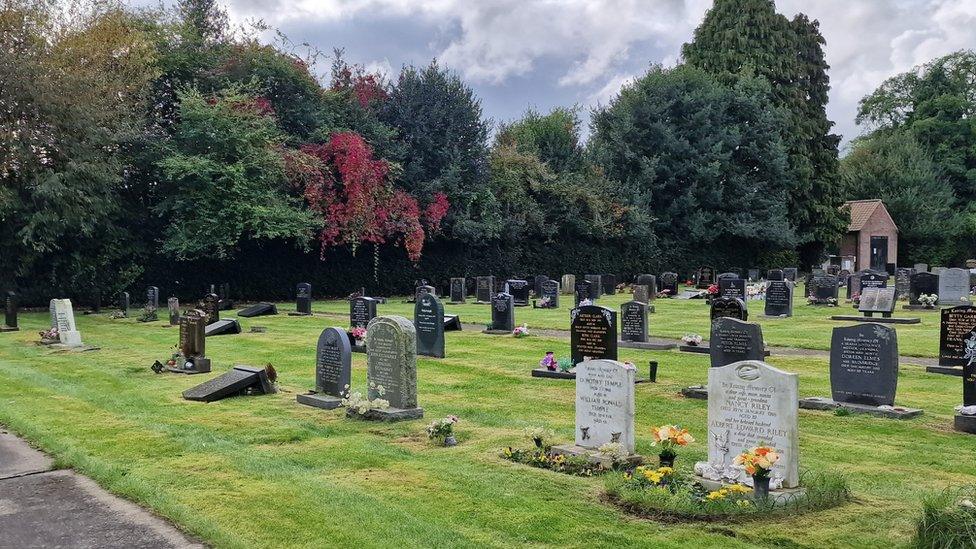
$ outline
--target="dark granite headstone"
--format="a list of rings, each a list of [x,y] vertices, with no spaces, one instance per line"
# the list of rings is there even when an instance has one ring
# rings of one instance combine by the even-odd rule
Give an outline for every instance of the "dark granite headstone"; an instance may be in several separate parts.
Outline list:
[[[766,285],[764,314],[767,316],[784,316],[791,317],[793,305],[793,283],[786,281],[769,281]]]
[[[299,283],[296,287],[296,312],[301,315],[312,315],[312,287],[310,283]]]
[[[441,358],[445,357],[444,316],[444,306],[432,293],[420,296],[415,305],[414,314],[414,323],[416,334],[417,350],[417,355]]]
[[[914,271],[908,268],[897,268],[895,276],[896,300],[902,300],[909,299],[911,292],[911,278]]]
[[[976,355],[976,307],[965,305],[941,309],[939,360],[939,366],[963,366],[971,362]]]
[[[15,331],[19,330],[18,321],[18,304],[16,292],[11,291],[7,291],[5,294],[5,321],[4,326],[0,327],[0,331]]]
[[[483,303],[490,303],[495,292],[495,287],[494,276],[480,276],[476,278],[476,301]]]
[[[976,334],[972,340],[973,358],[963,366],[963,406],[969,406],[976,405]]]
[[[890,327],[873,323],[867,323],[854,326],[834,328],[831,340],[830,359],[830,376],[833,401],[837,402],[875,406],[885,405],[890,406],[894,405],[898,371],[898,348],[896,331]]]
[[[558,281],[548,279],[542,282],[541,289],[540,298],[546,302],[549,308],[559,308],[560,285]]]
[[[660,291],[662,292],[667,291],[670,297],[675,297],[678,293],[678,274],[670,271],[661,274],[660,281]]]
[[[603,294],[610,295],[614,295],[616,292],[616,275],[610,274],[602,274],[601,277],[601,290]]]
[[[639,286],[643,285],[648,287],[648,300],[644,302],[653,301],[656,297],[658,291],[657,280],[657,276],[650,274],[643,274],[638,276],[635,282]]]
[[[769,281],[784,281],[784,273],[782,269],[767,269],[766,279]]]
[[[888,278],[887,272],[883,274],[872,271],[866,271],[861,273],[858,278],[859,282],[859,287],[862,294],[866,288],[887,288]]]
[[[212,402],[233,396],[251,393],[262,394],[269,394],[275,391],[269,379],[265,368],[256,368],[248,366],[237,365],[230,371],[187,390],[182,393],[184,399],[195,401]]]
[[[604,293],[602,286],[602,275],[587,274],[584,278],[591,283],[590,288],[590,294],[589,299],[594,300],[599,299]]]
[[[351,328],[366,328],[368,324],[377,314],[377,300],[373,298],[361,296],[350,300],[350,309],[349,322]]]
[[[223,283],[219,285],[218,298],[218,305],[220,310],[229,310],[233,308],[234,304],[233,300],[230,297],[229,283]]]
[[[788,267],[782,269],[784,279],[789,281],[796,282],[798,273],[798,269],[794,267]]]
[[[250,318],[260,316],[275,315],[279,314],[275,304],[264,302],[259,303],[238,311],[238,316],[246,318]]]
[[[576,283],[574,290],[575,305],[578,306],[585,300],[592,300],[593,289],[592,288],[593,283],[587,279]]]
[[[725,317],[733,318],[744,321],[748,320],[748,312],[743,300],[736,298],[726,298],[720,297],[712,300],[710,312],[710,317],[713,322],[716,318]]]
[[[327,409],[333,409],[341,405],[341,399],[349,395],[351,380],[351,357],[352,351],[350,341],[346,331],[340,328],[331,327],[324,330],[318,339],[316,351],[316,368],[315,389],[313,394],[303,395],[298,395],[296,400],[300,403]]]
[[[918,272],[910,276],[910,285],[909,298],[910,304],[919,305],[918,297],[922,295],[938,295],[939,281],[939,276],[929,272]]]
[[[491,301],[492,325],[492,330],[496,330],[505,331],[510,333],[515,329],[514,310],[514,302],[513,298],[510,294],[502,292],[494,296]]]
[[[146,294],[146,308],[154,311],[158,309],[159,303],[159,291],[158,287],[152,286],[148,286]]]
[[[824,302],[831,300],[837,301],[838,297],[839,282],[836,276],[830,275],[816,275],[811,280],[812,290],[809,295],[817,300]]]
[[[418,300],[422,295],[429,294],[436,294],[436,287],[426,284],[426,281],[420,281],[425,283],[424,284],[418,285],[415,289],[414,301]]]
[[[746,297],[746,280],[739,278],[721,277],[718,279],[719,289],[719,296],[727,298],[737,298],[741,300],[745,303]]]
[[[205,335],[208,337],[212,336],[225,335],[240,334],[242,330],[240,325],[236,319],[225,319],[207,324],[205,331]]]
[[[130,294],[127,292],[120,292],[118,299],[118,305],[119,311],[124,317],[128,317],[128,310],[130,307]]]
[[[638,342],[646,342],[648,334],[648,307],[646,303],[634,300],[622,304],[620,313],[621,325],[620,339],[623,341]]]
[[[881,313],[886,317],[891,315],[895,308],[895,289],[884,287],[862,287],[860,302],[857,310],[867,316],[871,316],[875,313]]]
[[[378,316],[370,322],[366,334],[368,392],[367,397],[371,400],[379,398],[388,401],[391,407],[399,409],[417,409],[417,398],[416,333],[413,325],[405,317],[391,316]]]
[[[208,324],[216,322],[220,320],[219,311],[219,299],[217,295],[213,293],[205,295],[202,302],[201,307],[207,317],[207,322]]]
[[[576,307],[571,312],[570,342],[571,346],[571,357],[574,365],[579,363],[586,359],[602,359],[617,360],[617,325],[616,312],[610,309],[595,305]]]
[[[760,277],[760,270],[757,268],[749,268],[748,271],[748,278],[750,282],[758,282]]]
[[[547,281],[550,280],[548,276],[544,275],[536,275],[533,279],[534,291],[536,296],[539,297],[542,295],[542,284]]]
[[[530,284],[526,280],[518,279],[510,279],[506,281],[506,286],[507,292],[512,296],[516,306],[524,306],[528,305],[529,301]]]
[[[714,267],[703,266],[698,269],[696,276],[696,287],[700,289],[707,289],[710,285],[715,283],[715,277],[716,275]]]
[[[711,367],[720,367],[744,360],[765,360],[765,349],[761,326],[727,317],[720,317],[712,320],[709,341],[709,350]]]
[[[460,278],[455,277],[450,279],[450,301],[453,303],[464,303],[466,300],[466,279],[462,277]]]
[[[175,326],[179,324],[181,315],[180,311],[180,307],[178,298],[174,297],[170,297],[167,302],[168,306],[169,320],[171,326]]]

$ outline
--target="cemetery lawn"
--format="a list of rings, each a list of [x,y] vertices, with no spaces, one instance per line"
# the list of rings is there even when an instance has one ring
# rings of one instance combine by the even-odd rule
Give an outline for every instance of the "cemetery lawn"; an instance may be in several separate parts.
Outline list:
[[[904,547],[910,542],[923,497],[951,485],[976,484],[975,438],[952,431],[952,409],[961,399],[960,378],[925,373],[923,367],[902,366],[897,403],[926,410],[921,418],[905,421],[800,410],[800,468],[844,473],[856,500],[841,507],[790,518],[735,524],[663,524],[634,518],[602,501],[603,479],[571,477],[506,461],[499,453],[508,445],[529,446],[520,431],[539,424],[556,430],[558,441],[572,441],[574,429],[574,383],[531,378],[528,373],[548,349],[567,356],[567,338],[488,336],[473,330],[446,333],[448,359],[418,359],[419,402],[426,410],[425,420],[382,424],[345,419],[342,410],[326,411],[295,404],[295,395],[313,386],[315,341],[325,326],[346,326],[347,302],[316,302],[315,311],[342,312],[342,316],[289,317],[294,304],[279,304],[279,316],[242,319],[244,334],[208,338],[207,355],[213,360],[214,374],[195,376],[151,373],[152,361],[167,359],[177,340],[177,327],[76,314],[84,343],[100,347],[99,351],[54,353],[33,343],[48,321],[47,312],[21,314],[21,331],[0,335],[0,423],[110,490],[143,505],[206,542],[220,547],[345,546],[368,547],[542,546],[591,547]],[[648,359],[660,361],[659,383],[636,386],[637,452],[652,457],[650,426],[675,422],[687,427],[699,440],[678,455],[679,470],[706,456],[706,401],[680,398],[679,388],[706,381],[707,355],[620,349],[620,359],[636,362],[644,376]],[[211,404],[183,401],[180,392],[238,364],[262,365],[269,362],[280,372],[278,395],[234,398]],[[839,309],[814,309],[798,302],[794,319],[762,321],[767,340],[775,344],[827,349],[832,321],[822,320]],[[651,333],[676,337],[688,331],[707,333],[707,307],[700,302],[655,301],[659,312],[651,316]],[[826,361],[818,357],[773,357],[770,364],[800,374],[800,396],[830,396]],[[937,314],[924,313],[922,326],[896,326],[903,353],[934,355],[938,342]],[[457,448],[434,447],[425,440],[425,422],[449,414],[460,415]],[[553,311],[516,310],[516,321],[535,327],[566,328],[568,307]],[[445,306],[468,322],[488,322],[487,305]],[[365,389],[365,355],[353,354],[353,389]],[[409,311],[400,298],[378,307],[380,315]],[[267,333],[246,333],[254,325],[267,326]],[[616,307],[625,296],[605,298]]]

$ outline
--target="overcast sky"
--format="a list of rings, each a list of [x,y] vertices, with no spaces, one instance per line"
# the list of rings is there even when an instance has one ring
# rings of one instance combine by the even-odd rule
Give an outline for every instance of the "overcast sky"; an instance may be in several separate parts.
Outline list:
[[[485,115],[497,122],[511,120],[530,107],[545,111],[552,107],[578,104],[586,108],[609,101],[625,82],[644,72],[650,64],[675,65],[683,42],[687,42],[713,0],[223,0],[234,22],[258,18],[284,32],[295,43],[307,42],[324,51],[345,47],[347,60],[394,75],[403,64],[426,65],[433,57],[461,74],[481,99]],[[936,57],[964,48],[976,48],[976,0],[777,0],[777,11],[790,17],[801,11],[820,22],[830,68],[831,91],[828,115],[846,142],[861,132],[854,122],[858,100],[888,77]]]

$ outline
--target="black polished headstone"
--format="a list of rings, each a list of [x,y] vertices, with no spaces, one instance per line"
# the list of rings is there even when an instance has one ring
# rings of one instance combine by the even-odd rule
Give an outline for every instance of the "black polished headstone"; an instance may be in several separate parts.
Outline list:
[[[18,304],[16,292],[11,291],[7,291],[5,294],[5,322],[3,327],[0,327],[0,331],[15,331],[19,330],[18,321]]]
[[[971,362],[976,356],[976,307],[966,305],[942,309],[940,327],[939,366],[964,366]]]
[[[602,274],[601,277],[601,293],[608,295],[614,295],[616,292],[616,275],[610,274]]]
[[[514,298],[509,294],[502,292],[494,296],[491,301],[492,325],[492,330],[498,330],[511,332],[515,329],[514,310]]]
[[[427,294],[419,297],[415,305],[414,314],[414,324],[416,331],[416,354],[423,356],[441,358],[445,357],[444,316],[444,307],[440,300],[431,294]]]
[[[727,298],[737,298],[745,302],[746,298],[746,280],[739,278],[721,277],[718,279],[719,291],[719,296]],[[729,273],[734,276],[734,273]]]
[[[767,269],[766,279],[769,281],[784,281],[784,273],[782,269]]]
[[[720,317],[713,320],[711,325],[709,343],[710,367],[719,367],[745,360],[765,360],[765,349],[761,326],[727,317]]]
[[[542,284],[547,281],[550,280],[548,276],[544,275],[536,275],[533,279],[533,289],[536,296],[542,296]]]
[[[540,298],[547,301],[549,308],[559,308],[560,286],[558,281],[548,279],[542,282],[541,289]]]
[[[830,376],[833,401],[837,402],[875,406],[885,405],[890,406],[894,405],[898,372],[898,356],[897,333],[893,328],[876,323],[867,323],[854,326],[833,328],[830,355]]]
[[[256,368],[248,366],[238,365],[228,372],[187,390],[182,393],[184,399],[195,401],[212,402],[233,396],[251,393],[268,394],[274,392],[273,387],[267,376],[267,371],[263,368]]]
[[[920,304],[918,298],[922,295],[938,295],[939,283],[939,276],[929,272],[918,272],[910,276],[909,302],[914,305]]]
[[[837,277],[830,275],[815,275],[810,280],[810,287],[808,290],[808,296],[814,298],[817,302],[826,303],[829,299],[838,300],[838,295],[839,283]]]
[[[793,308],[793,284],[788,281],[769,281],[766,285],[764,314],[767,316],[784,316],[791,317]]]
[[[712,284],[714,284],[716,275],[714,267],[703,266],[698,269],[696,276],[696,287],[700,289],[706,289]]]
[[[862,272],[858,278],[860,291],[863,295],[864,290],[868,288],[886,288],[888,283],[888,277],[887,272],[883,274],[871,271],[865,271],[867,272]]]
[[[784,279],[795,283],[797,279],[798,269],[794,267],[788,267],[782,269]]]
[[[530,285],[527,280],[519,279],[510,279],[506,281],[506,290],[513,298],[516,306],[527,306],[529,302]]]
[[[586,359],[600,359],[617,360],[617,325],[616,312],[610,309],[595,305],[576,307],[571,312],[570,342],[572,363],[576,365]]]
[[[373,298],[361,296],[350,300],[350,311],[349,320],[351,328],[366,328],[370,320],[377,316],[377,300]]]
[[[236,319],[225,319],[207,324],[205,334],[208,337],[212,336],[225,335],[240,334],[242,330],[240,325]]]
[[[620,317],[621,325],[620,339],[623,341],[636,342],[646,342],[648,335],[648,307],[646,303],[635,300],[623,303],[621,307]]]
[[[490,303],[495,292],[495,285],[494,276],[480,276],[476,278],[476,301],[483,303]]]
[[[710,312],[710,318],[713,322],[716,318],[725,317],[734,318],[744,321],[748,320],[748,312],[743,300],[736,298],[724,298],[720,297],[712,300]]]
[[[351,374],[351,346],[346,331],[340,328],[332,327],[324,329],[318,339],[316,351],[316,377],[315,390],[319,393],[323,393],[337,397],[343,397],[349,393]]]
[[[748,271],[748,280],[751,282],[758,282],[760,278],[760,270],[757,268],[749,268]]]
[[[590,288],[590,294],[589,299],[594,300],[599,299],[603,295],[604,291],[602,287],[602,275],[587,274],[584,278],[587,281],[591,283]]]
[[[670,297],[675,297],[678,293],[678,274],[670,271],[661,274],[660,279],[660,286],[659,291],[662,292],[667,291]]]
[[[582,301],[587,300],[592,300],[593,289],[592,288],[592,282],[588,280],[576,282],[574,292],[575,306],[579,306]]]
[[[455,277],[450,279],[450,301],[453,303],[464,303],[466,300],[466,278],[459,278]]]
[[[296,312],[303,315],[312,315],[312,287],[310,283],[299,283],[296,288]]]
[[[130,296],[129,292],[120,292],[118,299],[118,305],[119,311],[124,317],[128,315],[128,310],[130,307]]]

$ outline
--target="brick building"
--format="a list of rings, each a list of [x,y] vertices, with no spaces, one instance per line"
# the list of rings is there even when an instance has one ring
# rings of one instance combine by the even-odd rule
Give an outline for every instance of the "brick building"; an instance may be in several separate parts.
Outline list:
[[[855,270],[869,269],[888,272],[894,274],[898,258],[898,228],[880,199],[860,200],[846,202],[842,208],[850,212],[850,222],[847,234],[843,236],[840,245],[840,255],[855,257]]]

